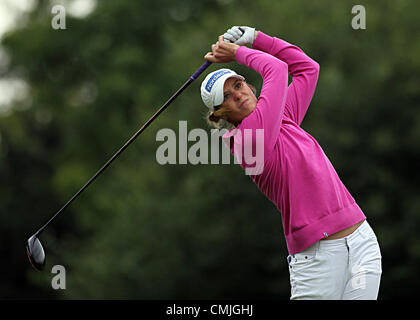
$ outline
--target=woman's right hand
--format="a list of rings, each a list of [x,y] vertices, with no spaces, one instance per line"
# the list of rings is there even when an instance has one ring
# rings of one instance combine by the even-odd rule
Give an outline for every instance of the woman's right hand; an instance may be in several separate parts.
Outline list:
[[[230,43],[225,41],[223,35],[220,35],[217,43],[212,45],[212,51],[207,53],[204,58],[206,60],[215,63],[225,63],[233,61],[236,59],[236,51],[240,46],[236,44]]]

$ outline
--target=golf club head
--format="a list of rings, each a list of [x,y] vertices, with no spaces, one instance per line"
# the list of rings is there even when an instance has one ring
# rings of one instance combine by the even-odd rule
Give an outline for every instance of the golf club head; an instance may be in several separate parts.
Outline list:
[[[46,258],[45,257],[45,253],[43,248],[39,240],[35,234],[28,239],[26,248],[28,257],[31,264],[37,271],[42,271],[45,265]]]

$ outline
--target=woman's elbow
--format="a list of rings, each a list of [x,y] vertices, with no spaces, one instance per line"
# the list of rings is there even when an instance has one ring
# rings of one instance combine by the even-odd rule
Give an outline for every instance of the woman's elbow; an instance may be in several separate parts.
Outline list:
[[[317,61],[312,60],[312,67],[317,76],[319,75],[320,67],[319,63],[315,62]]]

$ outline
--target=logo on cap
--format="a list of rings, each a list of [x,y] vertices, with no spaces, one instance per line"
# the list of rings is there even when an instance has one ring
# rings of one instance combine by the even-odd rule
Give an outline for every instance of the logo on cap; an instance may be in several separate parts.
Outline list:
[[[213,86],[216,81],[222,76],[228,73],[231,73],[231,71],[227,70],[220,70],[211,76],[207,83],[205,87],[206,90],[210,93]]]

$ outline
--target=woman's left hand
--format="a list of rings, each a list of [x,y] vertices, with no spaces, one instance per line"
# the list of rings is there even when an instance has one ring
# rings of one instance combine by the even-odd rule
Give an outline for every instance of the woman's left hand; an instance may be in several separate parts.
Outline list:
[[[212,45],[212,51],[207,53],[204,58],[206,60],[215,63],[225,63],[230,62],[235,60],[236,56],[236,51],[239,47],[240,46],[232,43],[226,42],[225,43],[223,35],[220,35],[217,43]]]

